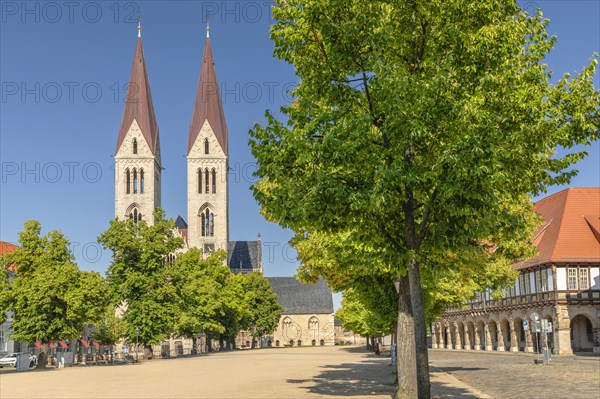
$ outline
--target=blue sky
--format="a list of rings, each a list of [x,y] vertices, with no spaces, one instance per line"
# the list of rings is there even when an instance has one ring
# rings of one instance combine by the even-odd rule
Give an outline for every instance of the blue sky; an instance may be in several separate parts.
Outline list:
[[[160,129],[163,166],[162,185],[163,206],[170,217],[186,217],[186,173],[185,154],[205,37],[204,15],[211,15],[211,40],[230,134],[230,240],[251,240],[262,233],[265,273],[269,276],[294,275],[297,263],[287,243],[292,234],[263,219],[249,189],[255,164],[248,148],[248,130],[254,123],[262,121],[265,109],[276,109],[290,100],[287,91],[295,83],[294,68],[272,57],[273,46],[268,34],[271,18],[267,1],[115,1],[31,2],[2,1],[0,36],[0,159],[2,168],[0,199],[0,240],[15,242],[25,220],[39,219],[44,229],[61,229],[74,244],[73,250],[79,265],[86,270],[104,271],[110,262],[109,254],[101,252],[95,241],[114,216],[113,158],[137,33],[137,15],[142,15],[144,49],[157,118]],[[598,1],[553,1],[521,2],[527,10],[539,6],[550,20],[549,32],[558,36],[558,44],[546,61],[557,77],[566,72],[577,72],[600,47],[600,6]],[[570,186],[600,186],[600,142],[589,148],[590,156],[578,165],[579,174]]]

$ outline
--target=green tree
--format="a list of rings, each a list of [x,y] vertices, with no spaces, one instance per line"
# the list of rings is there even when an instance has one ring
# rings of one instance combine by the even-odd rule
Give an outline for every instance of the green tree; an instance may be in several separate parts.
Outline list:
[[[257,126],[250,132],[252,151],[259,164],[254,194],[267,218],[299,233],[353,231],[352,242],[378,249],[387,268],[395,267],[401,277],[398,334],[405,363],[400,368],[398,397],[430,398],[425,319],[425,287],[430,261],[450,253],[480,252],[483,242],[527,241],[532,232],[530,195],[543,192],[549,184],[566,184],[576,172],[569,168],[586,154],[572,150],[576,144],[586,145],[598,138],[598,105],[600,97],[592,82],[597,62],[596,56],[576,77],[566,75],[553,85],[550,71],[542,61],[556,41],[546,35],[547,19],[522,12],[512,0],[469,2],[463,0],[423,1],[298,0],[277,2],[271,36],[275,45],[275,55],[293,65],[300,80],[292,105],[281,108],[281,121],[268,111],[266,126]],[[522,257],[532,249],[499,246],[497,251]],[[555,149],[562,147],[566,155],[558,156]]]
[[[95,341],[102,345],[109,345],[112,351],[114,345],[122,338],[126,336],[127,328],[125,321],[120,317],[116,315],[116,310],[114,305],[108,305],[105,310],[102,316],[94,326],[94,329],[91,335]]]
[[[187,252],[179,255],[175,263],[173,277],[174,284],[177,288],[182,310],[176,329],[176,334],[192,339],[195,350],[197,346],[197,334],[202,333],[207,334],[209,347],[211,338],[220,336],[225,333],[226,328],[223,324],[223,316],[227,313],[226,305],[228,301],[226,287],[232,277],[230,269],[222,263],[227,255],[224,251],[218,251],[210,255],[207,259],[203,258],[202,251],[196,248],[192,248]]]
[[[124,306],[123,318],[127,326],[127,336],[130,342],[137,341],[145,346],[145,357],[152,357],[152,344],[158,344],[172,333],[178,319],[180,310],[180,302],[172,276],[174,272],[171,264],[167,260],[169,255],[183,247],[183,239],[174,235],[175,225],[173,219],[165,220],[163,209],[157,209],[154,213],[154,224],[150,226],[144,220],[136,224],[131,219],[123,220],[111,220],[109,229],[98,238],[98,242],[113,252],[113,260],[107,271],[107,280],[113,304]]]
[[[244,275],[244,289],[245,293],[243,301],[249,308],[249,316],[245,322],[244,328],[249,330],[254,339],[259,339],[266,335],[272,334],[277,328],[283,309],[279,304],[270,284],[268,280],[260,273],[253,272]],[[253,338],[252,344],[252,349],[256,346]]]
[[[3,266],[2,259],[0,259],[0,266],[2,266],[2,269],[0,269],[0,324],[6,322],[7,318],[7,313],[9,309],[10,303],[10,287],[8,277],[8,272],[6,266]]]
[[[108,300],[108,295],[104,280],[98,273],[80,271],[75,263],[67,240],[60,231],[50,231],[47,235],[41,236],[41,224],[36,221],[28,221],[19,235],[20,248],[12,253],[3,255],[3,264],[15,264],[16,276],[10,283],[8,310],[13,311],[12,336],[15,340],[25,341],[30,344],[39,339],[44,345],[43,354],[48,352],[47,342],[62,339],[73,339],[79,337],[84,328],[84,324],[92,324],[99,319]],[[45,367],[44,357],[40,356],[40,367]]]

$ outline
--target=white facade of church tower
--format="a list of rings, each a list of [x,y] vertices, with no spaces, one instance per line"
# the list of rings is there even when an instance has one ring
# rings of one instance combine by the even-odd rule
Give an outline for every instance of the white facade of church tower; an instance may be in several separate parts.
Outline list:
[[[207,36],[203,57],[193,116],[188,135],[187,168],[188,227],[187,238],[189,247],[197,247],[207,253],[222,249],[227,251],[229,239],[228,212],[228,132],[223,110],[211,48],[210,40]]]
[[[153,212],[161,203],[161,176],[162,168],[161,164],[158,126],[156,122],[140,34],[138,36],[129,85],[128,95],[125,101],[125,108],[119,132],[115,157],[115,217],[121,219],[130,218],[137,222],[143,220],[153,224]]]

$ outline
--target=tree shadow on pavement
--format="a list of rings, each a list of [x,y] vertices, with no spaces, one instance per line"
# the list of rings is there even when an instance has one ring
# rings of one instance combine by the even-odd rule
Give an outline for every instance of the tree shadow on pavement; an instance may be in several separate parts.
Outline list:
[[[287,382],[294,384],[303,384],[301,388],[305,388],[310,394],[337,396],[346,397],[380,395],[392,397],[394,390],[394,382],[395,378],[389,365],[389,359],[376,357],[372,355],[357,363],[350,363],[334,364],[321,366],[319,374],[313,378],[305,379],[288,379]]]
[[[432,398],[435,399],[439,398],[448,399],[458,398],[463,399],[479,399],[480,397],[472,393],[467,389],[460,387],[455,386],[450,383],[442,381],[432,381],[431,394]]]

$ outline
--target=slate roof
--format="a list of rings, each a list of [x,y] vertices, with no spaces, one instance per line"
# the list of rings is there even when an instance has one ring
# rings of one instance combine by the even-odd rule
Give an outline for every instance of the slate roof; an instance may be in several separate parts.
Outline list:
[[[204,51],[200,75],[192,120],[189,131],[188,144],[188,155],[191,150],[205,121],[208,121],[224,153],[228,155],[228,132],[223,109],[211,47],[210,39],[207,38]]]
[[[544,221],[535,233],[533,240],[538,250],[538,254],[531,259],[514,264],[516,269],[521,269],[547,263],[600,262],[600,188],[569,188],[544,198],[534,205],[533,209],[540,214]]]
[[[334,314],[332,292],[325,280],[321,279],[316,284],[303,284],[293,277],[267,277],[277,297],[279,303],[284,309],[283,314]]]
[[[260,245],[260,241],[229,241],[228,246],[228,264],[231,270],[241,270],[245,271],[260,270],[261,268],[260,261],[261,263]]]
[[[149,81],[147,72],[142,44],[142,39],[138,37],[134,57],[129,84],[131,88],[128,93],[128,98],[126,99],[123,117],[119,131],[116,151],[118,151],[134,119],[136,120],[147,143],[152,153],[155,154],[159,139],[158,125],[156,121]]]

